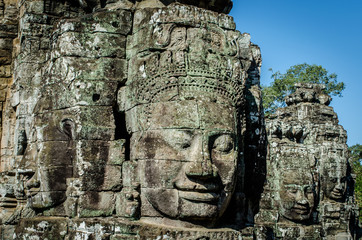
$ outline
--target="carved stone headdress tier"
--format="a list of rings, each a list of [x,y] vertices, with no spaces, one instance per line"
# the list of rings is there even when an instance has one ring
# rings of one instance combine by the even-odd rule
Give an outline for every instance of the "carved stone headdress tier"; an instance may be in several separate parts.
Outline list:
[[[188,99],[196,94],[205,95],[215,99],[215,100],[220,99],[228,100],[233,106],[239,106],[242,104],[243,94],[243,84],[237,79],[231,78],[232,71],[225,69],[216,67],[213,71],[209,70],[203,70],[206,68],[200,68],[193,66],[184,66],[166,70],[162,73],[158,73],[154,76],[147,79],[139,78],[130,85],[130,92],[135,100],[138,104],[151,103],[161,101],[167,101],[173,99],[176,95],[185,99]]]
[[[201,96],[201,98],[235,107],[241,107],[244,98],[243,93],[249,65],[245,67],[239,55],[245,56],[245,51],[249,51],[246,55],[250,54],[250,37],[233,31],[233,20],[227,17],[218,17],[214,12],[196,9],[175,4],[163,11],[146,9],[138,10],[135,14],[137,22],[134,26],[135,33],[131,36],[132,40],[127,52],[130,57],[129,69],[129,76],[126,89],[120,91],[120,97],[128,101],[125,110],[141,104],[179,100],[187,100]],[[145,23],[149,24],[150,28],[140,28],[137,23]],[[173,17],[172,22],[169,18],[168,10]],[[194,16],[190,22],[190,16]]]

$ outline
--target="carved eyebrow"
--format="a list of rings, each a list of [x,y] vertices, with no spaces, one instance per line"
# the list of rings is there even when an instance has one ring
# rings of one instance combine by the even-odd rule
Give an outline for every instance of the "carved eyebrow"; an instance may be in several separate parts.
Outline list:
[[[212,130],[214,131],[207,132],[207,136],[211,137],[215,136],[224,135],[229,135],[234,138],[236,134],[233,132],[229,130],[222,130],[216,131],[218,130]]]
[[[173,134],[166,134],[162,133],[162,135],[165,141],[170,144],[171,143],[175,142],[173,141],[178,139],[180,139],[178,138],[183,137],[190,138],[187,140],[191,140],[193,136],[193,132],[191,130],[175,129],[170,129],[172,133]],[[182,136],[181,135],[181,134],[185,134]],[[166,132],[168,132],[167,130]]]
[[[184,132],[185,133],[191,137],[193,134],[194,133],[190,130],[186,129],[177,129],[176,131]]]

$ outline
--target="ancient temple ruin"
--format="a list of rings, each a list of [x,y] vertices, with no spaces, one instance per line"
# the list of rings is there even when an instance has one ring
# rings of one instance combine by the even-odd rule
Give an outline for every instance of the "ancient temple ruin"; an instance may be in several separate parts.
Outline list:
[[[352,239],[352,235],[356,237],[358,208],[355,203],[353,189],[353,179],[348,161],[347,135],[342,126],[338,125],[337,115],[329,105],[331,97],[324,93],[324,86],[317,84],[298,84],[296,91],[285,99],[287,107],[279,109],[273,114],[266,118],[268,140],[269,142],[267,160],[267,179],[260,205],[261,209],[256,218],[256,222],[260,227],[260,233],[264,236],[268,235],[278,239]]]
[[[259,81],[261,61],[260,49],[250,41],[250,34],[237,32],[233,19],[227,14],[232,8],[232,0],[195,1],[189,0],[73,0],[1,0],[0,5],[0,51],[1,55],[0,102],[1,113],[0,198],[1,239],[296,239],[351,239],[356,236],[357,212],[353,194],[353,177],[349,169],[345,130],[338,123],[337,116],[329,105],[330,99],[319,85],[300,85],[297,91],[286,99],[289,106],[264,119]]]

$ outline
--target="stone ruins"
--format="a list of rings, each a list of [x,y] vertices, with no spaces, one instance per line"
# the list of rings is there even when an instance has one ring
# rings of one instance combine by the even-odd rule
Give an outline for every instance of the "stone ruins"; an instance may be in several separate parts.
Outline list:
[[[0,123],[1,145],[0,164],[0,239],[106,239],[113,240],[158,239],[190,240],[223,239],[355,239],[358,226],[358,210],[353,193],[354,177],[348,164],[347,136],[345,130],[339,125],[336,113],[328,105],[332,98],[323,93],[323,85],[297,85],[297,91],[286,99],[287,107],[264,119],[259,81],[260,77],[261,56],[259,47],[250,42],[250,34],[237,32],[235,23],[228,14],[232,7],[231,0],[9,0],[0,0]]]

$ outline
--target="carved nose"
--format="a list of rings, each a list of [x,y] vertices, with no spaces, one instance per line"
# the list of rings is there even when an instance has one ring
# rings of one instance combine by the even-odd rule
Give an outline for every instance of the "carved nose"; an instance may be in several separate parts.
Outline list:
[[[341,182],[337,182],[337,184],[336,184],[334,189],[338,191],[342,191],[343,189],[343,184]]]
[[[298,204],[306,206],[310,204],[309,203],[306,198],[304,198],[299,200],[298,199]]]
[[[214,178],[218,176],[218,171],[216,167],[210,162],[212,161],[198,161],[196,162],[192,162],[187,164],[186,166],[186,170],[185,172],[187,176],[191,177],[210,178]]]
[[[296,198],[296,199],[298,203],[299,204],[304,205],[308,205],[308,201],[304,193],[302,192],[304,191],[298,191]]]
[[[207,145],[208,144],[203,144],[202,140],[202,136],[199,136],[196,138],[189,156],[190,158],[190,162],[186,164],[185,174],[190,177],[208,178],[217,177],[218,175],[218,170],[215,165],[213,165],[208,152],[203,146]]]
[[[36,180],[38,179],[33,178],[31,179],[30,180],[26,182],[25,188],[28,189],[35,188],[39,188],[40,186],[40,181]]]

